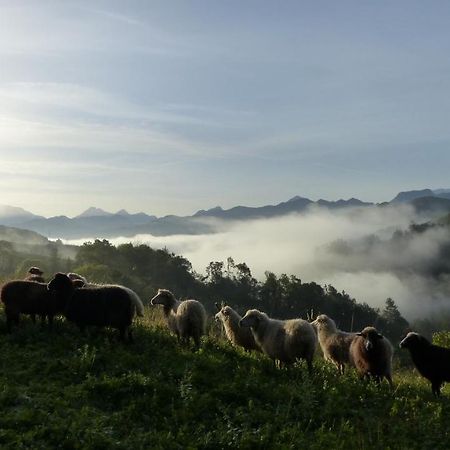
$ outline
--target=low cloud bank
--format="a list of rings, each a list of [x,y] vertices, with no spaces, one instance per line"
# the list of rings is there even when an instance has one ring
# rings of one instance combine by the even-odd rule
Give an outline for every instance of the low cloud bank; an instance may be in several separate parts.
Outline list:
[[[395,230],[405,231],[416,218],[412,209],[407,206],[403,208],[360,208],[332,211],[321,209],[314,209],[303,215],[293,215],[280,218],[230,223],[217,222],[218,234],[191,236],[186,235],[158,237],[150,235],[139,235],[133,238],[122,238],[110,239],[115,244],[127,242],[144,243],[156,248],[166,248],[189,259],[197,272],[203,273],[210,261],[225,261],[229,255],[237,262],[246,262],[257,279],[264,279],[264,272],[268,270],[277,273],[295,274],[304,281],[315,281],[321,284],[332,284],[339,290],[344,290],[357,299],[376,307],[382,307],[387,297],[393,297],[402,313],[409,318],[423,317],[444,307],[450,309],[449,275],[432,273],[441,254],[442,247],[449,244],[449,232],[442,229],[432,229],[423,233],[402,235],[397,232],[397,239],[391,239]]]

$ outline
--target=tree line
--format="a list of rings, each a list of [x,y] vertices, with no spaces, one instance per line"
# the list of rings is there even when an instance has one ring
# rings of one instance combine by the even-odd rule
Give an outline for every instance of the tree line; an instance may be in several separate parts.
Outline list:
[[[333,318],[341,329],[351,331],[360,330],[368,324],[374,325],[394,342],[398,342],[409,328],[409,324],[399,311],[393,299],[387,298],[383,309],[376,309],[365,303],[359,303],[346,292],[340,292],[330,285],[323,286],[313,282],[303,282],[298,276],[283,274],[279,276],[267,270],[263,280],[257,281],[245,262],[236,263],[231,256],[225,261],[213,261],[208,264],[204,275],[194,271],[191,263],[184,257],[173,253],[166,249],[154,249],[145,244],[135,245],[128,243],[114,246],[107,240],[98,239],[92,242],[87,242],[80,246],[74,259],[60,257],[58,251],[60,244],[50,243],[45,255],[22,254],[14,250],[14,246],[4,241],[0,241],[0,275],[3,281],[13,278],[22,278],[30,266],[36,265],[41,267],[49,277],[56,271],[75,271],[93,282],[122,284],[128,286],[137,292],[145,302],[152,297],[158,288],[167,288],[180,298],[198,298],[210,312],[214,312],[214,303],[223,301],[242,313],[251,308],[258,308],[273,317],[283,319],[295,317],[309,318],[321,314],[326,314]]]

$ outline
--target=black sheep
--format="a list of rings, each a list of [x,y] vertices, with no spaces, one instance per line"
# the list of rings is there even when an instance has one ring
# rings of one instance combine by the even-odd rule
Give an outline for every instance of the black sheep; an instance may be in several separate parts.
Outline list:
[[[87,287],[80,289],[76,288],[68,276],[62,273],[57,273],[47,286],[49,290],[57,293],[64,299],[65,303],[64,314],[68,320],[75,323],[82,330],[87,326],[110,327],[118,329],[122,340],[127,336],[129,341],[132,341],[131,325],[136,311],[136,307],[134,301],[129,292],[126,288],[119,286],[109,286]]]
[[[400,348],[405,348],[409,350],[414,364],[420,374],[431,382],[432,393],[436,396],[440,396],[440,392],[443,382],[450,381],[450,349],[438,346],[431,343],[424,337],[414,332],[409,332],[406,336],[400,343]]]
[[[53,292],[48,291],[46,284],[33,281],[19,280],[15,280],[7,283],[3,286],[0,294],[4,307],[8,332],[10,332],[12,323],[19,323],[20,314],[30,314],[34,323],[35,315],[39,315],[43,323],[46,316],[48,319],[49,327],[51,328],[54,316],[62,313],[64,308],[64,301],[57,295]]]

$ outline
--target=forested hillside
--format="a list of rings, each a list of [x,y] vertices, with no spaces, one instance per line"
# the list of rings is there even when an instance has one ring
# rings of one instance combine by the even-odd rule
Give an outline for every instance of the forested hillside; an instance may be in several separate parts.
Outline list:
[[[368,324],[373,324],[395,341],[399,340],[409,326],[401,315],[392,299],[386,299],[386,306],[381,312],[363,303],[359,303],[345,292],[339,292],[331,285],[322,286],[314,282],[304,282],[296,276],[284,274],[280,276],[268,271],[263,281],[258,281],[252,276],[251,269],[243,262],[237,263],[230,256],[226,262],[212,261],[205,270],[206,276],[196,273],[187,259],[163,249],[155,250],[146,245],[123,244],[116,247],[106,240],[97,240],[84,244],[79,248],[74,259],[70,259],[60,256],[57,244],[50,244],[51,250],[50,255],[18,252],[14,250],[14,244],[3,242],[0,263],[1,275],[4,280],[24,277],[29,266],[36,265],[43,269],[47,277],[57,271],[75,271],[93,282],[123,284],[135,290],[145,302],[161,287],[169,289],[181,298],[194,297],[203,302],[211,314],[214,310],[214,302],[224,301],[243,312],[251,308],[258,308],[277,318],[304,317],[324,313],[333,317],[342,329],[359,330]]]

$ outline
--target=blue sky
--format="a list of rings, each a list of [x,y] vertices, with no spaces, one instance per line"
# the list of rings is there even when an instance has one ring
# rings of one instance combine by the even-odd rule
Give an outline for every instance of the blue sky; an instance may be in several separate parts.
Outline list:
[[[295,195],[331,199],[355,197],[373,201],[389,200],[401,189],[450,187],[450,58],[449,1],[410,1],[197,1],[4,1],[0,2],[0,203],[21,206],[43,215],[76,214],[93,205],[112,211],[123,208],[157,214],[189,214],[203,207],[277,203]]]

